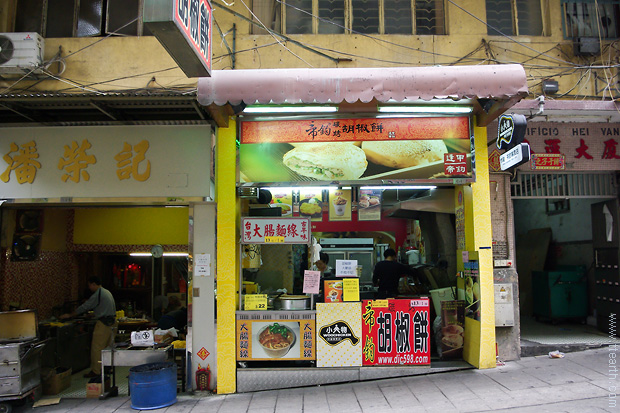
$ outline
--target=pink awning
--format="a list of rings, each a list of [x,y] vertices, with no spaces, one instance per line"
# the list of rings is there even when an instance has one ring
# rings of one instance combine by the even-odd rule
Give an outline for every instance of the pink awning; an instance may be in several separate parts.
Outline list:
[[[333,104],[377,101],[382,103],[428,101],[434,99],[449,99],[457,101],[465,99],[492,99],[491,105],[486,105],[486,117],[494,117],[528,94],[525,72],[522,65],[507,65],[453,66],[380,68],[329,68],[287,69],[225,70],[214,70],[211,77],[200,78],[198,82],[198,102],[206,106],[218,105],[261,104]],[[478,105],[474,109],[478,115],[484,109],[484,105]]]

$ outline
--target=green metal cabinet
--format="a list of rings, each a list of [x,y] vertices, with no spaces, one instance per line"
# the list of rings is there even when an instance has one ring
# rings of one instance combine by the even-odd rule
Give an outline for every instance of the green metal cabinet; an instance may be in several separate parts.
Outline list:
[[[552,320],[562,318],[587,318],[588,302],[587,287],[585,273],[585,268],[579,266],[575,266],[567,270],[559,269],[555,271],[532,271],[532,282],[534,306],[534,316],[548,318]]]

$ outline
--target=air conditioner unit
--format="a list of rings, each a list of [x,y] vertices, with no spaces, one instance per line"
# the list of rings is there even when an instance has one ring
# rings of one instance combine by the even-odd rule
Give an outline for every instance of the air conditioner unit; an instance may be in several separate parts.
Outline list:
[[[14,32],[12,33],[0,33],[0,75],[12,74],[21,75],[33,73],[40,73],[43,60],[44,46],[44,40],[37,32]]]
[[[581,37],[573,39],[573,50],[575,56],[594,56],[600,54],[600,43],[598,38],[592,37]]]

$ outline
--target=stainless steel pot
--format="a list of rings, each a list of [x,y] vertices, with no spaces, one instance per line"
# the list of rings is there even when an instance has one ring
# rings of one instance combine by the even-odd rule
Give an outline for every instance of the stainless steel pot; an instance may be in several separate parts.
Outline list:
[[[283,310],[309,310],[311,304],[309,296],[303,295],[280,295],[275,301],[275,308]]]

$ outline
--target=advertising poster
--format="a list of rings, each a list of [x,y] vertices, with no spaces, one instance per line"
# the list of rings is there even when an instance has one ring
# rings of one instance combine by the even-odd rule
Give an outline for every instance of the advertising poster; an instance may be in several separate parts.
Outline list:
[[[441,301],[441,321],[440,356],[442,360],[451,359],[458,359],[462,358],[464,341],[464,315],[465,301],[461,300]]]
[[[362,329],[361,306],[359,302],[353,303],[316,303],[316,324],[317,332],[316,347],[317,367],[349,367],[362,365]]]
[[[339,189],[333,188],[329,190],[329,206],[328,208],[330,221],[351,221],[351,208],[352,194],[351,189]]]
[[[315,320],[296,320],[236,320],[237,331],[236,335],[237,347],[237,360],[241,361],[262,360],[315,360]]]
[[[464,263],[465,295],[466,306],[465,309],[465,316],[480,321],[480,304],[479,299],[480,295],[479,272],[479,262],[476,260],[472,260],[471,255],[468,262]]]
[[[269,207],[281,207],[281,212],[283,217],[288,217],[292,216],[293,208],[293,192],[292,188],[271,188],[270,191],[272,194],[272,199]]]
[[[362,315],[363,365],[430,365],[430,334],[429,299],[424,297],[419,299],[362,300]]]
[[[358,221],[377,221],[381,219],[382,190],[378,189],[359,189],[358,214]]]
[[[323,183],[365,181],[371,183],[380,183],[389,180],[401,180],[408,181],[436,179],[452,183],[453,173],[446,174],[445,154],[464,154],[465,158],[460,161],[459,168],[464,164],[465,174],[459,173],[457,177],[473,181],[470,139],[470,117],[447,117],[324,119],[257,121],[247,120],[240,123],[240,136],[239,163],[241,183],[252,182],[268,183],[317,181]]]
[[[323,217],[323,194],[321,188],[304,188],[300,189],[299,198],[299,216],[304,217],[311,218],[312,221],[322,221]]]
[[[335,302],[343,302],[343,280],[324,280],[324,287],[325,295],[324,299],[326,303]]]

